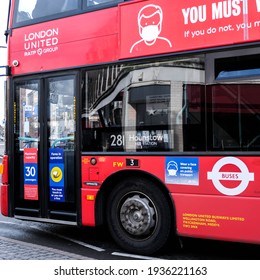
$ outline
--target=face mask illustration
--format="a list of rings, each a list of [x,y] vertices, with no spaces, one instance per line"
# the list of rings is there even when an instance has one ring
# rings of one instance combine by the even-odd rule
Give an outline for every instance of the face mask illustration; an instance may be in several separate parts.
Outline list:
[[[177,176],[178,168],[178,164],[174,161],[170,161],[169,163],[168,161],[167,167],[168,175],[171,176]]]
[[[161,30],[162,32],[163,13],[162,9],[159,5],[149,4],[140,9],[137,19],[138,21],[139,34],[142,39],[135,42],[130,49],[130,53],[137,50],[139,45],[144,44],[149,47],[151,47],[156,44],[157,41],[163,41],[165,42],[167,47],[172,47],[171,43],[167,38],[160,36]]]
[[[160,33],[159,26],[157,25],[151,25],[141,28],[141,37],[145,40],[143,41],[149,42],[153,41],[157,39]]]

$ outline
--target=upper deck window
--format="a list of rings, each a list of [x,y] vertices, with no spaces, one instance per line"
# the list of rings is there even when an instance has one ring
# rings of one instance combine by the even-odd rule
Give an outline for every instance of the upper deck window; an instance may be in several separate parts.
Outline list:
[[[36,22],[45,21],[50,19],[59,18],[63,16],[83,12],[83,10],[91,10],[99,8],[104,8],[115,4],[116,3],[123,2],[123,0],[54,0],[17,0],[16,2],[14,16],[14,26],[18,26],[30,24]]]
[[[56,1],[50,0],[19,0],[16,7],[15,20],[16,23],[27,21],[29,20],[36,19],[48,16],[55,15],[69,11],[71,11],[79,8],[79,4],[80,0],[54,0]]]

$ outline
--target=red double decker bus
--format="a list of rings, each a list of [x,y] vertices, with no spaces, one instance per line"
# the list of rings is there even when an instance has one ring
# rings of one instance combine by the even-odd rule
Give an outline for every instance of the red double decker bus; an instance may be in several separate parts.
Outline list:
[[[1,207],[3,215],[20,219],[83,226],[95,226],[106,224],[114,240],[125,250],[136,253],[152,254],[163,248],[175,236],[183,236],[240,242],[260,243],[260,220],[257,214],[260,209],[260,90],[260,56],[259,29],[260,0],[236,0],[218,1],[198,0],[194,1],[144,0],[129,1],[117,0],[29,0],[12,0],[10,7],[9,28],[6,33],[8,41],[8,71],[6,99],[6,148],[4,157],[1,191]]]

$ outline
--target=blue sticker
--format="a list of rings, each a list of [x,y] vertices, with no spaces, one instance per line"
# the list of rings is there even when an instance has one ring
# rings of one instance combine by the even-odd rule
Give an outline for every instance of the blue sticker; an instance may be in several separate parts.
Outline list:
[[[65,185],[64,176],[64,150],[59,148],[52,148],[50,149],[49,150],[49,175],[50,195],[50,200],[53,201],[59,202],[63,202],[65,201],[64,192],[64,183]]]
[[[64,192],[64,188],[59,188],[51,187],[50,190],[50,201],[57,202],[64,202],[65,200]]]
[[[64,163],[64,150],[60,148],[50,148],[49,151],[49,162],[52,163]]]
[[[198,158],[180,157],[166,157],[165,170],[165,179],[166,183],[170,184],[174,184],[191,185],[198,186],[199,184],[199,162]]]
[[[38,164],[36,163],[24,163],[24,184],[34,185],[38,185]]]

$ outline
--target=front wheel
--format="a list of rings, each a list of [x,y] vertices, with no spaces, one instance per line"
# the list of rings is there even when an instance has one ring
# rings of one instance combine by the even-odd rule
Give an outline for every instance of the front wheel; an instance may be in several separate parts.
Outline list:
[[[150,255],[162,249],[169,239],[172,227],[172,216],[168,200],[165,194],[151,181],[145,179],[141,179],[136,177],[132,177],[119,183],[113,190],[108,200],[107,209],[107,216],[108,226],[112,236],[118,245],[127,251],[138,254]]]

